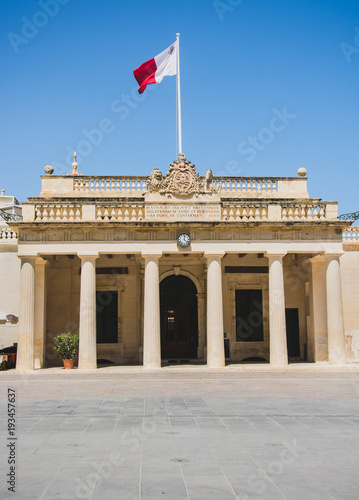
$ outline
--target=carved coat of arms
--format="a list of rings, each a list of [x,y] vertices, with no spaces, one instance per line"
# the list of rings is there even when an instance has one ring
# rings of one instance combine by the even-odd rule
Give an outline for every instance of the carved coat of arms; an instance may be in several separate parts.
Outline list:
[[[157,167],[152,171],[147,182],[147,192],[158,192],[162,194],[184,197],[194,194],[195,195],[203,194],[216,191],[213,180],[213,176],[211,170],[207,170],[205,178],[201,178],[199,174],[195,172],[195,165],[186,159],[185,155],[179,153],[178,161],[174,161],[169,167],[169,171],[164,178],[161,172]]]

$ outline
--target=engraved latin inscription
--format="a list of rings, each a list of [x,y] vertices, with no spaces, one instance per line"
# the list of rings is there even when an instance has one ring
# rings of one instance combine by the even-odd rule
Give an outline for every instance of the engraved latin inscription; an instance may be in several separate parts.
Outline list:
[[[197,204],[189,205],[177,204],[163,204],[161,205],[150,205],[146,206],[145,215],[146,219],[155,220],[177,219],[180,220],[221,220],[221,211],[219,205]]]

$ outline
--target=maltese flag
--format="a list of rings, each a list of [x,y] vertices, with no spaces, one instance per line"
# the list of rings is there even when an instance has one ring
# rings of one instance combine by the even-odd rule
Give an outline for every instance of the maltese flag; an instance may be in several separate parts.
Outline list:
[[[139,87],[138,91],[141,95],[149,84],[160,83],[164,76],[172,76],[177,74],[176,65],[177,39],[171,46],[153,58],[143,64],[133,71],[135,77],[140,87]]]

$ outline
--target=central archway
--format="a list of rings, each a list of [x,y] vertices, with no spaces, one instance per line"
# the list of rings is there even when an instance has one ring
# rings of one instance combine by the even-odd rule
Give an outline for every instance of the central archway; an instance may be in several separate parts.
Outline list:
[[[163,279],[160,284],[161,326],[161,357],[164,359],[170,359],[197,358],[198,338],[198,321],[197,290],[195,285],[192,280],[182,275],[172,275]]]

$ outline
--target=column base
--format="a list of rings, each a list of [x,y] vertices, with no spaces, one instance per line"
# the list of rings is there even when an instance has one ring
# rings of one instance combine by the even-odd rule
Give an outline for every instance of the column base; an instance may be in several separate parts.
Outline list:
[[[221,359],[217,359],[219,360],[208,361],[207,363],[207,367],[210,368],[224,368],[225,366],[225,361]]]
[[[162,367],[161,363],[159,364],[144,364],[143,367],[145,369],[158,369]]]
[[[285,367],[289,365],[288,361],[272,361],[274,362],[270,362],[270,366],[275,367]]]
[[[329,360],[329,364],[335,366],[342,366],[346,365],[346,361],[344,360],[332,359],[334,360]]]
[[[97,362],[96,364],[90,363],[86,364],[80,365],[78,367],[78,370],[97,370]]]

